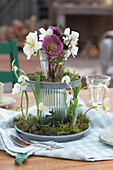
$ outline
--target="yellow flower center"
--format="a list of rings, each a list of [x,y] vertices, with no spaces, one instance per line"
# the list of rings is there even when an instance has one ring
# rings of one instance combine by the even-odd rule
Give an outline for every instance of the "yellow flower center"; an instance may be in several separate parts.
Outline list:
[[[55,43],[51,42],[50,42],[46,44],[46,48],[49,53],[53,54],[57,49],[57,47]]]
[[[51,35],[51,33],[47,33],[46,35]]]
[[[46,108],[45,106],[41,106],[41,108],[43,111],[47,109]]]

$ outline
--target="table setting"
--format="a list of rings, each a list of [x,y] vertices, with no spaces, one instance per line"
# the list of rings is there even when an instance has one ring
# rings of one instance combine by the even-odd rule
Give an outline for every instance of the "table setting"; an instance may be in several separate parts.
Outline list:
[[[107,113],[109,114],[105,115],[94,110],[90,110],[89,113],[87,113],[90,118],[91,122],[91,127],[88,133],[88,134],[77,140],[63,143],[56,143],[56,146],[60,146],[62,148],[57,149],[55,148],[51,149],[47,148],[31,146],[23,147],[21,147],[17,145],[11,140],[10,135],[18,136],[19,137],[17,133],[13,127],[12,129],[10,125],[12,122],[14,117],[18,114],[17,112],[4,109],[0,108],[0,118],[1,116],[0,125],[0,131],[1,135],[0,139],[1,143],[0,148],[4,150],[8,153],[17,158],[19,153],[20,153],[25,156],[23,160],[27,159],[28,157],[29,156],[33,154],[34,155],[52,157],[67,159],[78,160],[90,161],[105,160],[111,160],[113,157],[112,145],[111,144],[109,145],[102,142],[99,138],[103,131],[110,131],[113,127],[112,123],[113,115],[112,113]],[[84,102],[80,99],[80,103],[84,103],[84,110],[87,110],[87,107],[86,107]],[[30,113],[32,111],[30,110],[34,110],[37,108],[34,106],[29,109]],[[81,109],[79,109],[79,112],[81,112]],[[51,140],[50,143],[52,142]]]
[[[35,56],[39,53],[42,71],[40,72],[27,74],[15,65],[15,59],[12,63],[12,70],[17,80],[12,90],[12,95],[4,95],[3,90],[4,85],[0,82],[0,99],[3,104],[4,96],[9,98],[13,95],[16,95],[12,102],[5,105],[1,105],[0,112],[0,149],[5,151],[14,157],[17,164],[21,164],[27,160],[32,155],[44,157],[56,158],[72,160],[87,161],[92,162],[96,161],[109,160],[113,160],[113,151],[112,147],[113,143],[111,137],[113,126],[113,113],[108,113],[110,99],[108,98],[109,94],[109,89],[110,77],[103,75],[90,75],[86,77],[87,86],[82,88],[81,77],[76,71],[72,73],[70,71],[65,65],[65,63],[70,54],[74,57],[77,55],[78,49],[77,45],[79,33],[72,31],[68,28],[64,29],[61,25],[58,27],[53,27],[51,26],[46,30],[42,28],[38,30],[42,33],[38,36],[39,42],[37,39],[37,32],[28,34],[23,50],[29,60],[33,54]],[[86,100],[84,95],[80,95],[86,88],[86,97],[89,92],[89,98]],[[30,98],[27,90],[27,86],[31,86]],[[90,108],[85,105],[87,100],[90,102]],[[9,104],[13,104],[16,108],[16,111],[12,110],[13,107]],[[14,99],[19,95],[18,101]],[[19,105],[18,107],[16,103],[17,101]],[[31,101],[32,105],[29,105]],[[7,108],[1,108],[5,106]]]

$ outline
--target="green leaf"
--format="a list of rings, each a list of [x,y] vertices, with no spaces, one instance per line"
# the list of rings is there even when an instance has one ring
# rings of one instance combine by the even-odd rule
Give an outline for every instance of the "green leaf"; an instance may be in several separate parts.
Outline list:
[[[27,74],[21,69],[18,70],[25,75]]]
[[[69,91],[70,96],[71,95],[71,91]]]
[[[78,103],[78,99],[77,97],[74,101],[73,112],[73,129],[75,127],[77,119],[77,107]]]
[[[51,116],[55,115],[55,112],[51,111],[48,111],[53,115]],[[50,116],[49,114],[48,116]]]
[[[25,86],[30,85],[29,83],[22,83],[21,86]]]
[[[34,52],[33,54],[35,57],[38,53],[39,52]]]
[[[40,95],[40,76],[38,75],[35,82],[35,91],[38,101],[37,105],[38,103],[39,105]]]
[[[74,96],[76,99],[81,89],[82,85],[82,84],[81,82],[79,86],[75,86],[77,87],[73,89],[74,91]]]
[[[63,33],[64,36],[69,37],[67,34]]]
[[[29,104],[29,98],[26,90],[25,90],[26,102],[26,116],[28,116],[28,112]]]
[[[74,109],[77,109],[78,102],[78,98],[74,99]]]
[[[65,40],[64,42],[67,46],[70,42],[70,40]]]
[[[64,32],[64,28],[60,23],[59,27],[62,33]]]
[[[28,123],[30,126],[37,123],[37,121],[38,121],[36,117],[31,118],[28,122]]]
[[[21,164],[28,158],[28,154],[27,153],[21,154],[23,153],[17,153],[15,160],[15,161],[17,164]]]
[[[21,106],[18,106],[16,109],[17,112],[18,110]]]
[[[83,105],[82,104],[78,104],[77,107],[78,108],[79,107],[83,107]]]

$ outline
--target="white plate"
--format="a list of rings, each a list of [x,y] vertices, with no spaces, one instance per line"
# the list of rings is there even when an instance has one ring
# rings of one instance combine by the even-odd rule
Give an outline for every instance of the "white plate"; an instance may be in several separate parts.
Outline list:
[[[15,102],[15,99],[11,97],[5,96],[3,96],[2,103],[0,103],[0,107],[7,107],[11,105],[11,104]]]
[[[104,131],[102,134],[101,133],[99,137],[101,141],[107,144],[112,145],[113,145],[113,130],[106,130],[108,131]]]

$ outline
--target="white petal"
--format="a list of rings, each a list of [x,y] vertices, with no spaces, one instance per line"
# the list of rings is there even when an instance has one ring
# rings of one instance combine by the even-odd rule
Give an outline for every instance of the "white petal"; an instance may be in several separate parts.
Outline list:
[[[79,37],[79,33],[74,31],[72,31],[71,36],[72,41],[73,41],[77,42]]]
[[[66,82],[68,85],[70,81],[70,77],[67,75],[62,78],[62,83]]]
[[[36,52],[40,49],[42,48],[42,42],[38,41],[35,43],[35,47],[34,48]]]
[[[15,83],[14,86],[13,90],[12,88],[12,93],[13,95],[17,93],[20,93],[21,91],[21,85],[19,83]]]
[[[45,110],[43,113],[46,115],[51,115],[51,112],[50,114],[48,110]]]
[[[39,29],[40,33],[45,35],[46,34],[46,30],[43,28],[41,28]]]
[[[78,47],[74,46],[76,47],[73,46],[71,50],[71,52],[74,58],[75,58],[76,54],[77,56],[78,51]]]
[[[70,106],[70,102],[73,97],[74,96],[69,94],[67,97],[66,102],[67,106],[69,107]],[[72,99],[72,101],[73,101],[73,100]]]
[[[34,32],[36,33],[30,32],[26,37],[26,41],[32,44],[33,42],[34,40],[34,42],[37,41],[37,31]]]
[[[31,56],[34,52],[34,50],[30,48],[30,45],[26,44],[25,45],[23,48],[24,53],[27,55],[27,59],[28,61],[31,57]]]
[[[29,78],[27,76],[23,75],[22,75],[18,78],[18,82],[21,82],[26,83],[24,82],[29,81]]]
[[[17,68],[19,67],[15,66],[14,67],[15,72],[19,69]]]
[[[43,104],[41,101],[39,104],[39,108],[44,105]]]
[[[64,34],[67,34],[69,37],[70,33],[70,28],[69,27],[64,30]]]
[[[46,35],[46,30],[44,28],[40,28],[39,30],[41,34],[39,36],[39,40],[43,40]]]
[[[53,34],[53,30],[49,28],[46,33],[46,35],[48,35]]]

